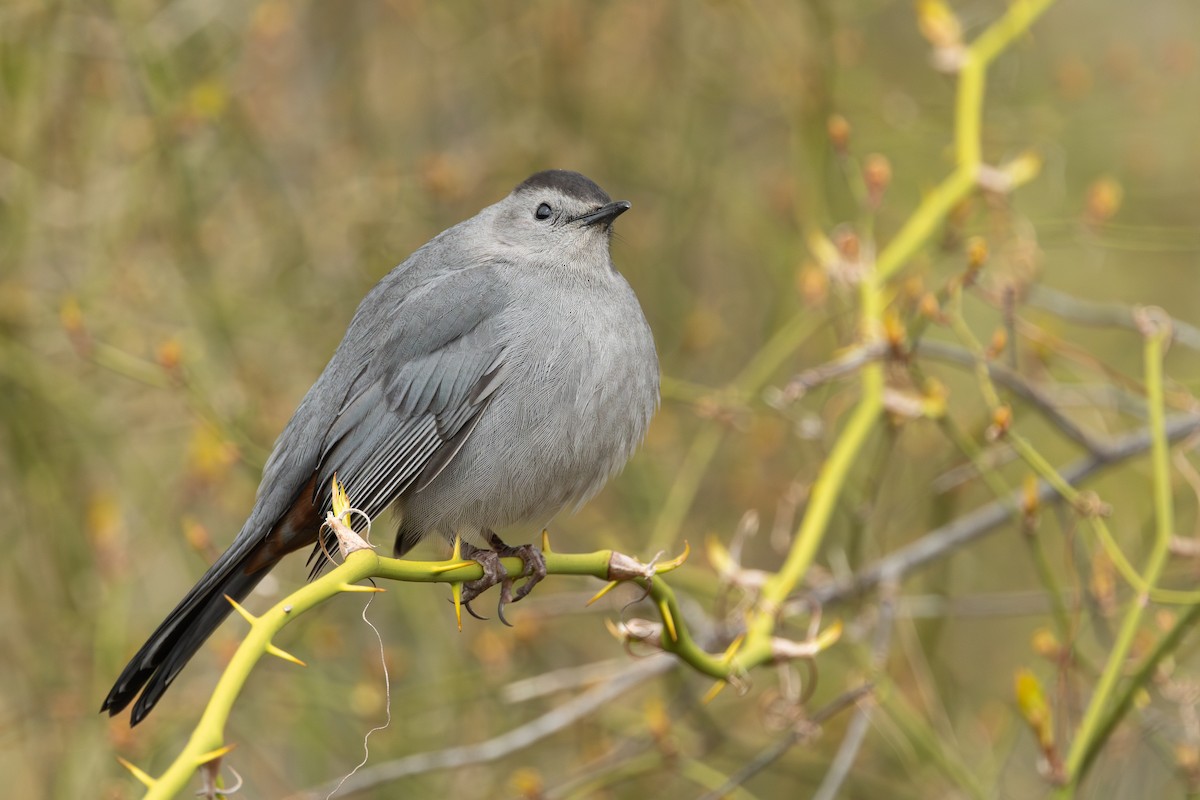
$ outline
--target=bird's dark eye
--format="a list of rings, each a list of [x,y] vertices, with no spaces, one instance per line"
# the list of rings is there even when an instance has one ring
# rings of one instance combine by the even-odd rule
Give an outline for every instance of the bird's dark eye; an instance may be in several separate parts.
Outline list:
[[[546,203],[541,203],[537,208],[535,212],[535,217],[539,220],[546,220],[553,214],[552,209],[550,205]]]

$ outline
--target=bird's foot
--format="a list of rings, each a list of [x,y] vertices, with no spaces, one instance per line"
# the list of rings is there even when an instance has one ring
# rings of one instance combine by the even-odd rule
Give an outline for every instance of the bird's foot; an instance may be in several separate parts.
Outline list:
[[[470,607],[470,603],[486,590],[498,584],[501,588],[497,611],[498,616],[505,625],[511,625],[504,616],[505,605],[522,600],[547,574],[544,556],[539,549],[532,545],[509,546],[494,533],[488,531],[487,540],[492,549],[486,550],[464,543],[464,557],[479,563],[484,573],[482,578],[463,583],[461,601],[471,615],[483,619]],[[522,572],[515,576],[510,576],[503,566],[500,559],[506,557],[517,557],[523,562]],[[514,580],[523,577],[527,580],[513,592]]]
[[[545,559],[540,549],[530,544],[515,546],[508,545],[494,533],[489,532],[488,541],[493,551],[502,557],[517,557],[523,562],[523,570],[517,577],[527,578],[513,595],[511,590],[513,579],[509,578],[502,584],[502,595],[508,594],[507,602],[516,602],[527,596],[536,584],[545,578],[547,574]]]

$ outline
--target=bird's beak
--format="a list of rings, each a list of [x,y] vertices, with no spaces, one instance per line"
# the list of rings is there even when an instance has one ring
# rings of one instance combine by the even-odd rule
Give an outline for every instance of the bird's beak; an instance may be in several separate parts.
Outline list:
[[[608,225],[631,207],[630,202],[622,200],[606,204],[591,212],[575,218],[574,221],[586,226],[597,224],[603,224]]]

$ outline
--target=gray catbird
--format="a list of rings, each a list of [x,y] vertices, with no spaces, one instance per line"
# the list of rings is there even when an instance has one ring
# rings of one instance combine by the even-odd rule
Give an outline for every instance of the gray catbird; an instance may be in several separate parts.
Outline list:
[[[284,555],[313,544],[314,574],[324,563],[327,542],[318,542],[334,473],[344,482],[354,506],[373,518],[392,505],[401,516],[394,552],[403,554],[429,533],[490,545],[490,551],[472,546],[469,554],[484,566],[485,578],[467,586],[463,597],[472,598],[489,586],[502,582],[501,600],[518,599],[546,572],[539,553],[528,546],[509,548],[493,530],[518,523],[544,524],[563,508],[586,500],[623,466],[644,435],[658,402],[658,363],[651,333],[634,293],[612,263],[609,250],[612,222],[631,205],[613,200],[594,182],[575,172],[553,170],[535,173],[499,202],[433,238],[381,280],[362,301],[340,345],[278,439],[267,462],[254,506],[239,535],[130,660],[101,706],[115,716],[141,691],[130,724],[142,721],[187,662],[232,609],[225,595],[240,601]],[[530,578],[513,597],[500,555],[521,555]]]

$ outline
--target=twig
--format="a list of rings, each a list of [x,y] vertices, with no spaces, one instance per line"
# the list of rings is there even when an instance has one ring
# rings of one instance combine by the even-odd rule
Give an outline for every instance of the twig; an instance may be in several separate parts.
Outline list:
[[[1052,288],[1040,285],[1030,287],[1027,303],[1067,320],[1085,325],[1104,327],[1119,327],[1131,330],[1139,330],[1134,318],[1134,308],[1118,303],[1105,303],[1083,300]],[[1181,320],[1172,317],[1173,341],[1191,349],[1200,350],[1200,329]]]
[[[507,684],[501,691],[501,698],[508,703],[519,703],[569,690],[574,690],[609,679],[628,664],[628,657],[621,657],[543,672],[533,676]]]
[[[538,718],[486,741],[432,752],[415,754],[383,763],[363,770],[342,786],[342,796],[365,791],[396,780],[422,773],[494,761],[533,744],[565,728],[610,702],[646,680],[676,668],[680,661],[665,654],[654,654],[646,658],[630,663],[624,671],[605,683],[594,687],[565,702]],[[294,795],[288,800],[319,800],[326,795],[331,785],[325,785]]]
[[[1200,619],[1200,603],[1191,605],[1184,614],[1178,618],[1167,634],[1161,638],[1136,671],[1129,678],[1122,693],[1113,704],[1107,716],[1097,727],[1093,745],[1084,755],[1081,764],[1081,770],[1086,771],[1104,743],[1124,716],[1133,706],[1134,700],[1152,678],[1161,661],[1172,653]]]
[[[809,596],[817,604],[830,604],[859,595],[877,586],[885,575],[892,574],[902,577],[993,531],[1012,516],[1012,509],[1019,508],[1024,496],[1024,490],[1017,490],[1007,497],[997,499],[956,520],[929,532],[916,541],[865,567],[847,579],[835,581],[812,590]],[[1102,469],[1143,453],[1151,447],[1153,437],[1150,429],[1142,429],[1108,441],[1096,452],[1083,457],[1060,470],[1062,477],[1072,485],[1076,485]],[[1200,430],[1200,415],[1179,415],[1166,421],[1165,434],[1168,442],[1176,442]],[[1060,500],[1057,492],[1045,480],[1039,480],[1036,491],[1039,503],[1052,503]]]
[[[1047,392],[1007,366],[993,361],[986,363],[989,377],[1041,412],[1068,438],[1093,453],[1101,452],[1106,443],[1089,432],[1064,413],[1056,402]],[[780,391],[777,398],[780,404],[793,402],[815,387],[858,370],[867,362],[888,356],[889,349],[886,343],[880,342],[856,348],[831,361],[798,374]],[[914,347],[917,357],[950,363],[970,368],[976,366],[976,357],[965,348],[944,342],[923,340]]]
[[[797,744],[807,740],[811,735],[811,730],[862,700],[874,690],[873,684],[866,683],[844,693],[803,721],[808,726],[794,728],[756,756],[752,760],[731,776],[726,783],[716,790],[703,795],[697,800],[720,800],[726,797],[735,789],[769,767]]]
[[[1107,446],[1105,442],[1084,429],[1062,411],[1055,402],[1040,388],[1006,366],[993,361],[986,364],[989,377],[1037,409],[1053,423],[1056,429],[1091,453],[1098,454]],[[968,367],[975,367],[976,357],[967,349],[946,343],[926,340],[919,343],[916,350],[919,357],[952,363]]]
[[[825,777],[814,796],[814,800],[834,800],[849,774],[871,725],[872,708],[868,705],[859,705]],[[885,665],[890,646],[896,607],[897,581],[891,576],[884,585],[879,604],[879,613],[871,657],[873,671],[881,671]]]
[[[884,314],[886,283],[910,261],[956,204],[979,188],[984,170],[981,133],[986,74],[991,62],[1020,36],[1052,4],[1052,0],[1018,0],[962,51],[955,112],[956,169],[929,193],[880,253],[876,262],[865,267],[859,286],[859,330],[862,346],[869,349],[884,340]],[[778,611],[806,574],[823,542],[829,521],[855,461],[884,410],[884,375],[882,363],[867,359],[860,368],[861,396],[813,484],[805,515],[781,567],[764,585],[755,608],[748,617],[746,638],[734,665],[735,669],[768,662]],[[1007,178],[1006,190],[1033,177],[1038,169],[1020,158],[1016,163],[990,172],[995,177]]]
[[[812,389],[825,383],[858,371],[865,363],[883,358],[889,351],[888,343],[880,341],[850,349],[830,361],[818,366],[805,370],[794,377],[781,389],[774,405],[783,405],[794,403]]]
[[[1138,322],[1145,337],[1145,376],[1150,416],[1149,435],[1151,447],[1156,528],[1154,541],[1142,575],[1143,582],[1151,588],[1155,587],[1168,558],[1170,542],[1174,529],[1169,466],[1169,444],[1164,422],[1163,357],[1171,336],[1170,325],[1157,310],[1144,309]],[[1126,660],[1134,644],[1149,598],[1140,595],[1129,604],[1104,668],[1070,748],[1066,762],[1066,785],[1062,793],[1071,797],[1097,753],[1123,712],[1120,707],[1109,713],[1111,724],[1104,721],[1110,698],[1122,676]]]
[[[270,654],[298,664],[304,663],[272,644],[273,637],[284,627],[310,609],[344,592],[377,592],[383,589],[357,585],[360,581],[372,577],[403,581],[459,584],[482,576],[482,568],[474,561],[419,562],[381,557],[343,521],[339,504],[354,512],[335,478],[333,512],[326,523],[333,527],[346,554],[344,562],[324,575],[294,592],[257,618],[235,603],[234,607],[252,626],[226,667],[184,749],[158,779],[133,773],[148,786],[147,800],[172,797],[182,790],[198,767],[217,760],[231,749],[224,741],[224,727],[235,702],[251,671],[264,655]],[[691,636],[672,591],[657,573],[667,572],[683,562],[682,556],[654,567],[610,550],[584,554],[553,553],[544,537],[542,548],[549,574],[589,575],[612,581],[634,580],[647,587],[672,634],[663,636],[661,646],[686,661],[694,660],[703,673],[725,678],[731,670],[730,664],[706,653]],[[517,557],[501,560],[512,575],[524,566]]]

